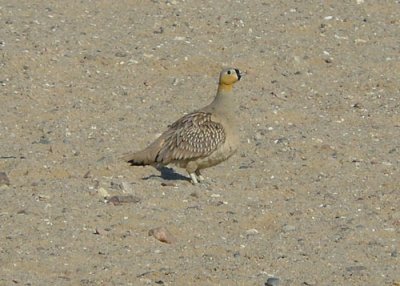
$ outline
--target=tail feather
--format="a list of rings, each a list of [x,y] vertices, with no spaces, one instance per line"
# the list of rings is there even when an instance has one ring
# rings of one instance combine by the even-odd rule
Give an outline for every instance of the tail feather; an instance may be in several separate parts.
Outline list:
[[[153,161],[151,157],[149,151],[145,149],[145,150],[137,152],[132,153],[128,153],[124,155],[123,156],[121,159],[126,162],[132,165],[133,166],[143,166],[150,165],[154,164],[154,158]]]
[[[157,155],[162,147],[164,140],[161,135],[160,137],[146,148],[143,150],[137,152],[133,152],[125,154],[121,159],[129,163],[133,166],[138,166],[155,165],[159,163],[156,160]]]

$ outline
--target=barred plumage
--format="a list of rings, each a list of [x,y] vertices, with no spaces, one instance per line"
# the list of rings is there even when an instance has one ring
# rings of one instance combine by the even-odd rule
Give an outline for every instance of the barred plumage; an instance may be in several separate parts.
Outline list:
[[[165,133],[160,136],[164,138],[164,141],[155,159],[157,163],[167,164],[177,160],[187,160],[207,156],[217,149],[220,145],[224,143],[226,138],[224,129],[222,125],[211,120],[211,113],[199,112],[194,112],[185,116],[173,123]]]

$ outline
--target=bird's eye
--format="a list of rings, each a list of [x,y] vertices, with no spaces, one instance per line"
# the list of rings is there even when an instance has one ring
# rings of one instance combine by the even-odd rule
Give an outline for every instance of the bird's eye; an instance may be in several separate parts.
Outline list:
[[[229,71],[228,69],[227,74],[230,75],[231,73],[230,69]]]

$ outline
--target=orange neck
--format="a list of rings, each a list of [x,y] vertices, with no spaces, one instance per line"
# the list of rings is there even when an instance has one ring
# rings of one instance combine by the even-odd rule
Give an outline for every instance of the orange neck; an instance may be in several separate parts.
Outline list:
[[[232,91],[233,86],[232,84],[226,85],[228,84],[219,83],[218,88],[218,92],[228,92]]]

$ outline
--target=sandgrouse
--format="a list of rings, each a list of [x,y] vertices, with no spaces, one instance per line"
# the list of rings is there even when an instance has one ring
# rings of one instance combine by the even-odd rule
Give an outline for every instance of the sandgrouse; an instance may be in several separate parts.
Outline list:
[[[172,163],[187,170],[194,185],[203,180],[200,171],[203,169],[214,166],[226,160],[234,154],[237,149],[239,141],[236,120],[235,108],[232,89],[234,84],[241,79],[242,74],[238,69],[232,68],[228,68],[221,71],[217,93],[215,98],[210,104],[203,108],[188,114],[182,117],[175,122],[151,144],[142,151],[131,153],[124,155],[123,159],[132,165],[137,166],[154,165],[152,166],[165,165]]]

